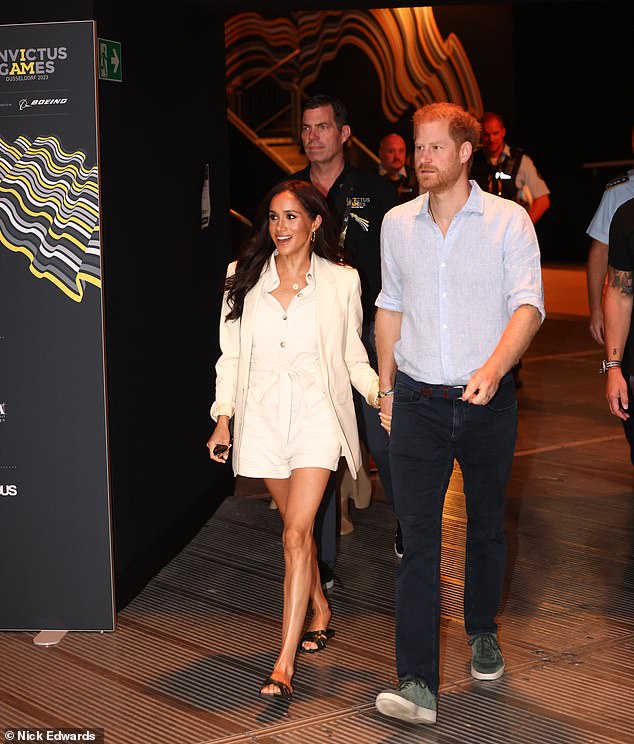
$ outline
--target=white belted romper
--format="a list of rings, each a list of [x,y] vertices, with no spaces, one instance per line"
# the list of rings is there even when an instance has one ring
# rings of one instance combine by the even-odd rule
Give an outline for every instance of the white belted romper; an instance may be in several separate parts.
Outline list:
[[[341,454],[336,422],[327,398],[321,372],[318,348],[314,274],[312,262],[306,277],[307,285],[293,298],[286,311],[270,293],[279,285],[275,262],[271,260],[263,286],[254,327],[248,389],[245,409],[238,475],[260,478],[288,478],[294,468],[315,467],[336,471]]]

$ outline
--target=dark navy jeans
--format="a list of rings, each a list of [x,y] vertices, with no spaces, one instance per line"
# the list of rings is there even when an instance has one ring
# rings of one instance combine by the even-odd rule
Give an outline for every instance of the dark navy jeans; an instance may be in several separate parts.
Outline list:
[[[397,580],[396,656],[398,676],[422,678],[433,692],[437,694],[439,683],[440,567],[443,504],[455,457],[463,474],[467,521],[464,602],[464,620],[466,633],[495,632],[506,561],[506,544],[504,530],[505,490],[510,476],[517,429],[517,404],[512,380],[501,385],[487,406],[478,406],[455,400],[422,396],[419,389],[424,383],[417,383],[399,373],[397,377],[390,442],[390,457],[396,514],[403,532],[405,550]]]

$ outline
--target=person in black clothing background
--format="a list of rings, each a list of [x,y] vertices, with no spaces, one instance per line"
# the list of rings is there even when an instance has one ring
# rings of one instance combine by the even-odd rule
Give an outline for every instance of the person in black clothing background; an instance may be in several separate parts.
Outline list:
[[[340,246],[344,248],[361,279],[363,315],[363,340],[372,366],[376,369],[377,363],[374,330],[375,300],[381,288],[380,243],[380,231],[384,214],[398,203],[396,192],[388,181],[375,173],[362,170],[351,164],[345,157],[344,147],[351,134],[346,107],[339,99],[319,93],[304,102],[302,116],[302,141],[309,163],[307,167],[291,175],[290,178],[309,181],[324,195],[340,231]],[[374,460],[388,500],[393,504],[393,496],[388,454],[388,437],[381,425],[375,410],[369,407],[359,396],[355,396],[360,437]],[[324,515],[323,524],[316,523],[316,537],[320,551],[322,579],[327,586],[331,586],[336,537],[335,493],[323,500],[331,514]],[[397,524],[395,547],[397,555],[402,556],[402,538]]]

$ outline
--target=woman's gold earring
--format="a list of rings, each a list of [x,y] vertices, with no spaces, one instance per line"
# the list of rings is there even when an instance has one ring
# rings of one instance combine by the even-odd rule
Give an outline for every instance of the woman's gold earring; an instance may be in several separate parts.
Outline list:
[[[310,241],[314,243],[316,239],[316,232],[317,231],[313,230],[311,236]]]

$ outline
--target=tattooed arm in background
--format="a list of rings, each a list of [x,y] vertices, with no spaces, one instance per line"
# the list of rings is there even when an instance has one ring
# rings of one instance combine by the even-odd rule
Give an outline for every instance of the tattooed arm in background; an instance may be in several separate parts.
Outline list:
[[[608,265],[608,279],[604,302],[604,318],[606,357],[608,361],[616,360],[621,362],[624,353],[631,322],[633,303],[633,272],[618,270]],[[614,367],[607,370],[606,395],[611,413],[624,420],[629,419],[628,407],[629,403],[627,383],[620,367]]]

